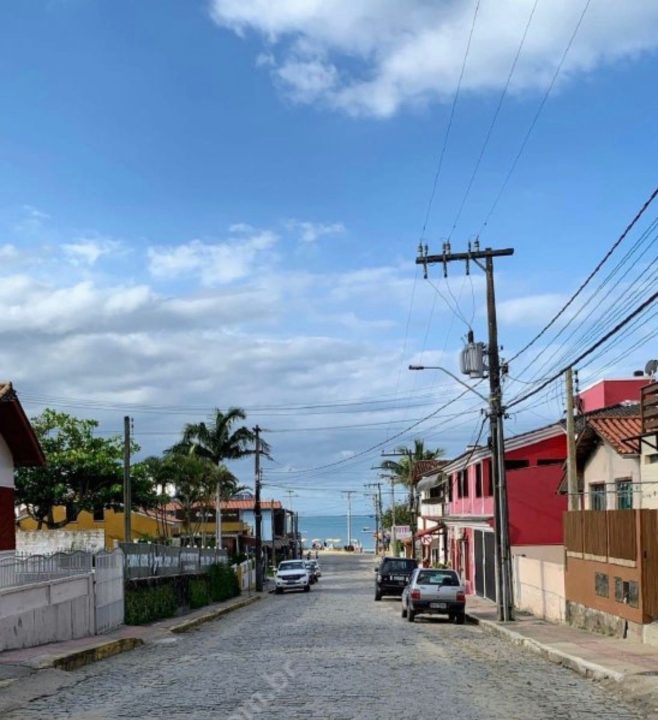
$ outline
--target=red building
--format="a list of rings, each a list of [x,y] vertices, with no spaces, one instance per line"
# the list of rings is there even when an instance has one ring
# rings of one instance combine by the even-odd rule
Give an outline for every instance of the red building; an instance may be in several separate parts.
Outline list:
[[[562,514],[567,508],[567,498],[555,494],[562,475],[562,466],[566,457],[566,437],[562,425],[556,424],[509,438],[505,441],[505,459],[508,494],[510,541],[513,551],[522,552],[524,547],[543,545],[561,546],[562,541]],[[494,530],[493,490],[491,468],[491,453],[487,447],[480,446],[469,449],[443,469],[448,479],[448,502],[444,519],[448,532],[449,556],[453,567],[462,574],[471,593],[495,599]]]
[[[33,429],[10,383],[0,383],[0,554],[15,551],[14,468],[22,466],[41,465],[45,463],[44,455]]]
[[[565,430],[562,423],[558,423],[505,439],[505,460],[508,502],[510,542],[513,555],[527,552],[556,558],[563,541],[563,512],[567,510],[567,496],[557,494],[563,473],[563,464],[567,455]],[[448,499],[443,520],[447,528],[448,554],[453,567],[462,574],[470,592],[495,600],[494,547],[494,514],[491,473],[491,451],[482,446],[468,449],[443,468],[448,484]],[[580,413],[591,413],[607,407],[639,402],[641,389],[647,382],[646,378],[601,380],[578,394]]]

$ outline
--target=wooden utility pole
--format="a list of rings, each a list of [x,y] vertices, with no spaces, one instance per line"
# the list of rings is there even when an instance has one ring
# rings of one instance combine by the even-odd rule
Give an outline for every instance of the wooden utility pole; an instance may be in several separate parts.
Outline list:
[[[131,418],[128,416],[124,416],[124,454],[123,477],[123,494],[124,516],[124,542],[128,543],[132,542],[131,515],[132,509],[131,482],[130,472],[131,452]]]
[[[221,481],[218,479],[216,486],[215,511],[215,546],[216,550],[222,550],[222,520],[221,497]]]
[[[343,494],[347,496],[348,507],[347,526],[347,531],[348,535],[347,540],[347,545],[350,546],[352,545],[352,527],[351,496],[357,491],[349,490],[347,491],[343,491]]]
[[[373,487],[377,488],[376,493],[373,493],[373,497],[375,508],[376,530],[376,535],[375,552],[377,554],[384,549],[383,536],[383,529],[382,524],[383,517],[381,482],[376,482],[374,483],[367,483],[365,487]]]
[[[575,424],[574,415],[573,375],[572,368],[568,368],[565,372],[566,412],[567,454],[567,477],[568,499],[568,507],[570,511],[579,510],[579,499],[577,473]]]
[[[504,446],[504,433],[503,422],[505,410],[502,400],[501,375],[497,328],[493,257],[511,256],[515,252],[511,247],[497,250],[489,248],[481,250],[478,241],[464,253],[452,253],[450,243],[444,243],[442,255],[429,255],[426,247],[420,246],[416,264],[423,265],[426,278],[428,265],[439,263],[443,265],[444,277],[447,277],[447,267],[450,262],[461,261],[466,262],[466,273],[470,272],[471,261],[485,272],[487,295],[488,329],[488,342],[489,410],[493,476],[494,482],[496,592],[497,599],[498,619],[502,621],[513,620],[513,603],[511,561]]]
[[[260,428],[258,425],[254,428],[255,438],[255,499],[254,506],[255,528],[256,550],[256,591],[261,592],[263,588],[262,538],[262,523],[261,500],[260,442]]]

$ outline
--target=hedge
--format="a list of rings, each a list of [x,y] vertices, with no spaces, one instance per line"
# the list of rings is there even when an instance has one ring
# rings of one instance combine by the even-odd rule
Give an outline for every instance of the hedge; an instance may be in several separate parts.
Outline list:
[[[125,624],[130,625],[145,624],[176,615],[182,609],[188,608],[193,609],[205,606],[210,602],[227,600],[240,594],[240,585],[236,574],[230,566],[223,564],[210,565],[204,574],[164,576],[130,580],[125,584]]]

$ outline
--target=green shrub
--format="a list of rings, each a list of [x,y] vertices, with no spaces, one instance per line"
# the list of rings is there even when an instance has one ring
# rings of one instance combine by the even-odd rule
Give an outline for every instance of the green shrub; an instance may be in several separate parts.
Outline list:
[[[198,578],[192,578],[189,583],[189,605],[191,609],[199,608],[208,604],[210,600],[209,581],[207,577],[203,576]]]
[[[220,563],[209,566],[207,574],[209,583],[210,597],[215,602],[229,599],[240,594],[240,588],[237,576],[231,567],[225,564]]]
[[[126,588],[125,599],[125,623],[129,625],[136,625],[148,623],[175,615],[177,608],[176,595],[172,586],[168,584],[160,584],[144,587]]]

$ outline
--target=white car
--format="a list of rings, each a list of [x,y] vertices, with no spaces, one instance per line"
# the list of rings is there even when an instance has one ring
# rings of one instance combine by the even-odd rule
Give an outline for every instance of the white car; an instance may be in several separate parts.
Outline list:
[[[279,564],[275,578],[275,592],[280,595],[284,590],[293,589],[301,589],[305,592],[309,592],[311,581],[310,572],[304,560],[292,560],[288,561],[283,561]]]

